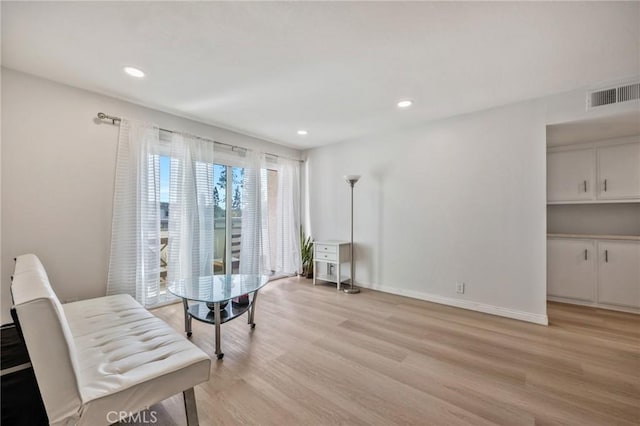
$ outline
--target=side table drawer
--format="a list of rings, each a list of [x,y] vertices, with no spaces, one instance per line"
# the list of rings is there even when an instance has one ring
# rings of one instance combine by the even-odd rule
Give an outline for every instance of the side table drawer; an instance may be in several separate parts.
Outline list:
[[[334,245],[317,244],[315,245],[316,249],[316,253],[320,254],[323,253],[336,253],[338,248]]]
[[[337,259],[337,254],[335,253],[331,253],[317,252],[316,255],[316,259],[319,260],[336,261]]]

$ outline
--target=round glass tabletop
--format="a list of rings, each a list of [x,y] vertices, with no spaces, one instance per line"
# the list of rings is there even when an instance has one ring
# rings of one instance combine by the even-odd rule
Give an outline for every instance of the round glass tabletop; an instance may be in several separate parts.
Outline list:
[[[237,297],[255,292],[268,283],[269,277],[265,275],[235,274],[230,275],[226,274],[184,279],[168,283],[168,288],[169,292],[181,298],[190,300],[213,303],[218,302],[223,302]]]

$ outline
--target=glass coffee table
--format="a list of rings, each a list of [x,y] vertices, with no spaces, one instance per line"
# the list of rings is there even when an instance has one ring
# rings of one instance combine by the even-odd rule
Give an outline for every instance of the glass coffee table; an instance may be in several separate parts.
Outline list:
[[[265,275],[235,274],[215,275],[178,280],[169,283],[168,288],[169,292],[182,299],[183,303],[185,323],[185,331],[189,338],[192,334],[191,319],[215,325],[215,331],[216,355],[218,359],[222,359],[224,355],[221,350],[220,337],[220,325],[236,318],[247,312],[248,316],[248,322],[252,329],[255,328],[254,315],[258,291],[268,283],[269,277]],[[195,302],[190,304],[189,300]]]

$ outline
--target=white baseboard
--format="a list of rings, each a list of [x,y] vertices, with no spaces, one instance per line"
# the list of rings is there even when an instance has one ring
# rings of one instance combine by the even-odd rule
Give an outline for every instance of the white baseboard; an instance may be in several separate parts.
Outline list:
[[[548,301],[564,303],[590,307],[601,309],[611,310],[628,313],[640,314],[640,309],[629,307],[624,307],[593,302],[576,300],[576,299],[565,298],[553,296],[548,296],[547,299]]]
[[[538,314],[485,304],[467,300],[453,298],[415,291],[386,286],[370,285],[359,283],[358,285],[361,287],[392,294],[404,296],[436,303],[476,311],[542,325],[548,326],[548,316],[545,314]]]

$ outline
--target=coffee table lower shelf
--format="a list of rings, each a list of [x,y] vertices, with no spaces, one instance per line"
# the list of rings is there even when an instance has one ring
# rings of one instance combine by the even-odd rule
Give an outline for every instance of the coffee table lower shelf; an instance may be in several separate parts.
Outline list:
[[[215,315],[214,311],[208,308],[204,302],[191,303],[187,311],[191,317],[199,321],[211,324],[215,324]],[[251,303],[245,305],[241,305],[229,302],[225,308],[221,309],[221,324],[222,324],[236,318],[249,311],[251,307]]]
[[[188,337],[192,337],[192,331],[191,320],[195,319],[198,321],[214,325],[215,331],[216,355],[218,359],[222,359],[225,355],[221,350],[221,334],[220,325],[238,317],[245,313],[248,313],[248,323],[253,330],[255,327],[254,316],[256,299],[258,292],[256,291],[250,295],[250,302],[247,304],[237,304],[230,300],[223,309],[221,305],[226,302],[217,302],[216,305],[219,305],[219,321],[216,321],[216,311],[209,309],[206,302],[197,302],[193,301],[190,305],[188,300],[183,298],[183,305],[185,317],[185,331]]]

